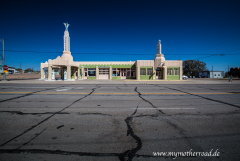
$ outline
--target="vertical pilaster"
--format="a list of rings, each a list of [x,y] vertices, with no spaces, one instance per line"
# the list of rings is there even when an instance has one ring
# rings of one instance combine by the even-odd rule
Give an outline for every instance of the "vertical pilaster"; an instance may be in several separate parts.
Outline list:
[[[139,80],[140,80],[140,66],[136,66],[136,79]]]
[[[67,67],[67,80],[71,80],[71,66],[69,64]]]
[[[164,80],[167,80],[167,66],[164,66]]]
[[[40,73],[41,71],[41,79],[44,79],[44,73],[45,75],[44,71],[44,67],[43,69],[42,67]]]
[[[52,66],[49,65],[48,68],[48,80],[52,80]]]
[[[76,67],[74,70],[74,79],[75,79],[79,78],[77,77],[77,73],[78,69]]]
[[[110,66],[109,71],[109,79],[112,80],[112,66]]]
[[[77,79],[79,79],[80,78],[81,79],[80,67],[79,65],[78,70],[78,74]]]
[[[64,70],[62,66],[61,69],[61,79],[64,80]]]
[[[182,66],[180,66],[179,71],[180,69],[179,74],[180,80],[182,80]]]
[[[96,79],[99,79],[99,69],[97,65],[96,68]]]
[[[153,65],[153,80],[157,79],[156,78],[156,70]]]
[[[81,67],[81,71],[82,75],[81,79],[84,79],[85,75],[84,67],[82,65]]]

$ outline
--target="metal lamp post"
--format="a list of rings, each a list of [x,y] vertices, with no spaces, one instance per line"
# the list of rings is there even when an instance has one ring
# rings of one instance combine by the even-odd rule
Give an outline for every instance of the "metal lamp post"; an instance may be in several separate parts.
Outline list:
[[[3,59],[2,63],[3,61],[3,67],[5,64],[5,59],[4,46],[4,39],[1,39],[0,41],[2,42],[3,50],[3,54],[2,55],[0,54],[2,57],[2,61]],[[6,80],[6,73],[4,73],[4,80]]]

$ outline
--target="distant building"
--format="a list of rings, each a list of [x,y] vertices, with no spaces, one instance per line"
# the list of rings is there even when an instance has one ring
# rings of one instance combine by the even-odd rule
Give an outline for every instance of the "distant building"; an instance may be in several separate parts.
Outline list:
[[[210,72],[208,71],[200,71],[198,74],[199,77],[202,78],[210,78]]]
[[[224,74],[224,71],[210,71],[210,78],[223,78]]]
[[[70,51],[70,39],[68,29],[69,24],[65,23],[64,24],[66,28],[64,32],[64,50],[62,56],[58,56],[56,59],[52,60],[50,59],[44,63],[41,63],[41,79],[44,79],[53,80],[55,79],[55,71],[60,69],[60,78],[63,80],[87,79],[125,79],[148,80],[154,80],[158,79],[171,80],[182,80],[182,60],[165,60],[164,56],[161,52],[161,43],[159,39],[157,46],[157,53],[154,60],[137,60],[136,62],[130,61],[116,61],[118,62],[110,61],[94,62],[90,61],[88,62],[74,61]]]
[[[202,71],[200,72],[199,72],[198,76],[201,78],[223,78],[224,76],[224,71]]]
[[[8,73],[11,74],[16,73],[16,71],[15,67],[8,67]]]

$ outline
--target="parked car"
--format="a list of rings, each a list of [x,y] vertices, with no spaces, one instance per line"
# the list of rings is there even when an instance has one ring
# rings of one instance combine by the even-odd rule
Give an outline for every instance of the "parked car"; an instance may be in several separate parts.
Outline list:
[[[182,79],[186,79],[184,80],[188,79],[188,77],[184,75],[183,74]]]

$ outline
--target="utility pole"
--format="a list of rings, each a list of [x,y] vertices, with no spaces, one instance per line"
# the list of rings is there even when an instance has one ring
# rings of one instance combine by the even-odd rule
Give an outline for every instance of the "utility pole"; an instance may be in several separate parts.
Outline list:
[[[213,64],[212,67],[212,78],[214,78],[213,75]]]
[[[3,67],[5,64],[5,59],[4,46],[4,39],[1,39],[2,44],[3,48],[3,53],[2,57],[3,63]],[[6,73],[4,73],[4,80],[6,80]]]
[[[228,70],[227,74],[229,77],[229,73],[228,75],[229,71],[229,64],[228,66]]]

